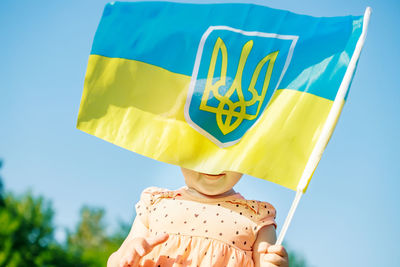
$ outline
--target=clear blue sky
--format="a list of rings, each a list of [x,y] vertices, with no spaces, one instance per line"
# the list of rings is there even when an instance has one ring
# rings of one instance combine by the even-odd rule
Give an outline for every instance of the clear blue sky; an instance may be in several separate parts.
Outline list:
[[[107,221],[114,227],[117,219],[132,220],[135,204],[142,189],[152,185],[176,189],[184,184],[178,167],[155,161],[125,150],[83,133],[75,128],[82,91],[85,71],[93,37],[106,2],[102,0],[68,1],[32,1],[2,0],[0,7],[0,50],[2,54],[0,62],[0,158],[4,159],[2,174],[7,189],[20,193],[30,189],[36,194],[42,194],[53,201],[56,212],[56,224],[60,227],[72,227],[76,224],[80,207],[85,204],[107,208]],[[400,179],[399,155],[400,105],[399,67],[400,57],[400,2],[396,0],[366,1],[354,0],[305,1],[282,0],[278,1],[252,1],[273,7],[316,16],[361,15],[368,4],[374,9],[366,42],[343,114],[309,187],[296,213],[286,239],[292,248],[302,253],[313,266],[335,267],[340,266],[398,266],[398,242],[400,235],[399,193]],[[259,179],[246,176],[239,183],[236,189],[247,197],[271,202],[278,210],[278,222],[281,226],[294,196],[292,191]]]

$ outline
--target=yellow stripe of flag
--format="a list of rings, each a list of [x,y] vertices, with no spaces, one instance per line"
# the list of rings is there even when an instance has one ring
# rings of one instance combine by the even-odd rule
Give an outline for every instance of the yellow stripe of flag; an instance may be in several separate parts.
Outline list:
[[[316,142],[323,123],[326,119],[332,104],[331,100],[302,92],[286,89],[278,90],[257,124],[249,130],[238,144],[225,148],[220,148],[187,124],[184,118],[184,107],[190,80],[189,76],[173,73],[162,68],[139,61],[90,55],[78,121],[78,129],[127,149],[158,160],[203,172],[215,173],[230,170],[248,174],[274,182],[295,190],[309,156]]]

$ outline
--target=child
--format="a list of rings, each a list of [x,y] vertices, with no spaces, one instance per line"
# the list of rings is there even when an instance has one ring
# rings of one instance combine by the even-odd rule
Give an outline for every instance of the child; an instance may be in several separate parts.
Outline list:
[[[200,266],[205,267],[218,266],[232,266],[288,267],[288,257],[284,247],[271,245],[276,241],[275,228],[275,210],[269,203],[244,199],[241,195],[233,190],[233,186],[241,179],[242,174],[228,171],[217,175],[206,174],[182,168],[183,173],[187,187],[173,191],[157,188],[149,188],[143,191],[140,201],[136,205],[137,216],[132,226],[130,233],[119,249],[111,255],[108,261],[108,266],[134,266]]]

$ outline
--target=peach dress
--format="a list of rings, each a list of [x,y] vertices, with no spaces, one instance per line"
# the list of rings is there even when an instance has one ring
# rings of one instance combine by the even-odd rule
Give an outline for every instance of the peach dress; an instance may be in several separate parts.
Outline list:
[[[169,237],[167,241],[157,246],[148,254],[141,259],[140,266],[164,267],[177,266],[197,266],[206,267],[217,266],[226,267],[241,266],[254,266],[252,255],[252,247],[256,239],[259,229],[267,225],[272,225],[276,227],[274,207],[269,203],[245,199],[238,193],[227,197],[212,199],[197,198],[188,193],[186,187],[173,191],[152,187],[144,190],[139,201],[136,205],[137,216],[153,235],[161,233],[168,233]]]

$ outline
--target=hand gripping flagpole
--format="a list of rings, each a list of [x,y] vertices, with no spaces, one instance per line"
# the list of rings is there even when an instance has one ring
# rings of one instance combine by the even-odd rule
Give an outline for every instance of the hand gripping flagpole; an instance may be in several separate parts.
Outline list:
[[[321,134],[312,152],[304,170],[298,185],[295,197],[292,204],[276,243],[276,245],[281,245],[294,214],[302,196],[321,158],[327,144],[332,134],[344,104],[346,95],[355,70],[356,65],[366,38],[368,25],[372,9],[367,7],[364,14],[362,32],[356,46],[341,84],[325,123],[321,132]]]

